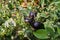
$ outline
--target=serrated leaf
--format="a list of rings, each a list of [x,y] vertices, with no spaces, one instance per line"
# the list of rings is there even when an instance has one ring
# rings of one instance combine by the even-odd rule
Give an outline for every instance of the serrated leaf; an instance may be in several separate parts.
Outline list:
[[[45,39],[49,38],[48,35],[47,31],[43,29],[39,29],[41,30],[38,30],[35,32],[32,33],[38,38],[41,39]]]

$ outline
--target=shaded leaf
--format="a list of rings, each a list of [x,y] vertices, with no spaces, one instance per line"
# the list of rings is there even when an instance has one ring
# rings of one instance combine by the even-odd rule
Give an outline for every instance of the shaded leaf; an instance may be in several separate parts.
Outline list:
[[[36,37],[40,39],[44,39],[49,38],[48,35],[47,31],[43,29],[39,29],[41,30],[36,30],[38,31],[34,32],[33,33]]]

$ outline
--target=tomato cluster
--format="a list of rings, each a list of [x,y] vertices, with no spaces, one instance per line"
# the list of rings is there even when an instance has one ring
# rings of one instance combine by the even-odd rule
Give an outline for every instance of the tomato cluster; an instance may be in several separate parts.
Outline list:
[[[34,20],[34,19],[37,15],[37,12],[30,12],[28,17],[25,17],[24,20],[25,22],[30,24],[33,28],[37,30],[38,29],[44,29],[44,24],[40,22]]]

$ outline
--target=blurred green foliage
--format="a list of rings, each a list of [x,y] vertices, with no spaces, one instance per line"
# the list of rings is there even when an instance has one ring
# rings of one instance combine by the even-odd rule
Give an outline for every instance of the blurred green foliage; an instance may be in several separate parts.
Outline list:
[[[1,0],[0,3],[0,40],[28,40],[26,39],[31,40],[60,40],[60,0]],[[34,31],[30,25],[24,22],[24,18],[25,16],[29,16],[30,11],[34,11],[32,10],[37,11],[37,18],[36,16],[35,20],[43,23],[45,28],[46,29],[41,29]]]

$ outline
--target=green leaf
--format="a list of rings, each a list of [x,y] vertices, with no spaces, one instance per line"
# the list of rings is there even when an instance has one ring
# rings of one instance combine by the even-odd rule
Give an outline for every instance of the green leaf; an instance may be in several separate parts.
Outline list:
[[[46,27],[47,32],[52,36],[54,36],[55,32],[54,34],[55,31],[53,27]]]
[[[57,27],[58,34],[60,35],[60,28]]]
[[[44,0],[41,0],[41,5],[43,8],[44,2]]]
[[[8,6],[11,11],[13,9],[13,5],[10,3],[8,3]]]
[[[46,18],[50,17],[48,16],[50,15],[48,15],[44,12],[42,12],[40,16]]]
[[[48,35],[47,31],[43,29],[39,29],[41,30],[38,30],[35,32],[32,33],[38,38],[41,39],[45,39],[49,38]]]
[[[0,8],[2,8],[2,4],[0,2]]]
[[[51,25],[55,22],[54,21],[46,20],[46,22],[44,24],[45,27],[54,27]]]

